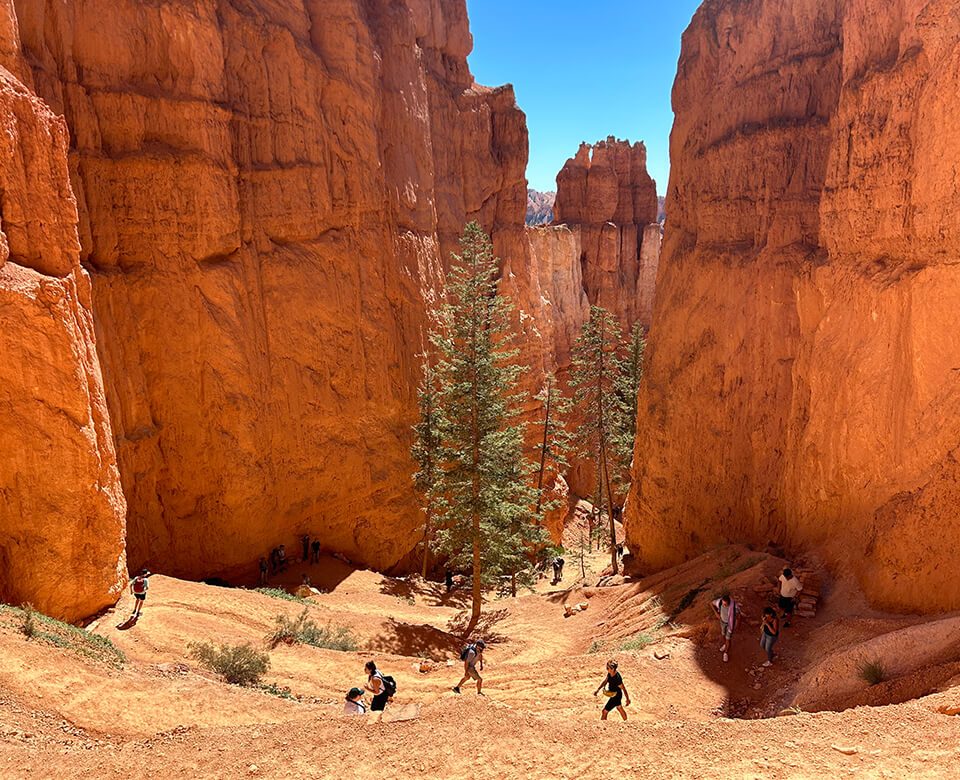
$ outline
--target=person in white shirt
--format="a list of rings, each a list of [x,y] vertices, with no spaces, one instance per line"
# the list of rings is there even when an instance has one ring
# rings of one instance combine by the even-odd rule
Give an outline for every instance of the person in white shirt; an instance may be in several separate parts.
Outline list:
[[[785,568],[779,579],[780,587],[779,606],[781,614],[785,621],[784,626],[790,626],[790,619],[793,614],[797,597],[803,589],[802,583],[795,575],[790,568]]]
[[[355,715],[365,715],[367,712],[367,707],[363,700],[363,690],[359,688],[354,687],[347,692],[344,708],[344,715],[352,716]]]

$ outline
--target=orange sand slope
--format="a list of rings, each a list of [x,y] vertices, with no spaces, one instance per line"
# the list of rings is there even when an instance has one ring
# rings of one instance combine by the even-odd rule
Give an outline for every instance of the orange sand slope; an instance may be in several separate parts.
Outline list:
[[[271,651],[271,667],[263,682],[289,688],[299,701],[228,685],[197,666],[186,646],[195,641],[253,642],[262,646],[278,614],[297,615],[305,606],[251,591],[219,588],[155,576],[142,620],[131,628],[118,628],[131,609],[130,596],[90,627],[126,654],[122,667],[20,634],[14,613],[0,613],[0,778],[128,777],[201,778],[266,777],[506,777],[609,778],[630,770],[651,777],[950,776],[960,755],[960,719],[937,711],[960,706],[960,616],[923,619],[876,614],[867,609],[849,584],[831,582],[809,563],[822,597],[815,618],[799,619],[783,634],[775,667],[763,670],[755,623],[766,597],[758,583],[775,575],[784,562],[743,548],[727,547],[645,580],[594,588],[604,556],[589,556],[587,587],[573,581],[579,567],[568,554],[565,582],[555,588],[543,579],[535,592],[514,599],[489,596],[482,631],[489,641],[483,699],[468,685],[460,697],[449,690],[460,674],[458,627],[463,624],[464,596],[446,597],[436,584],[392,579],[328,560],[310,569],[314,582],[328,589],[306,607],[316,622],[350,628],[364,650],[346,653],[284,644]],[[419,719],[382,723],[341,717],[343,692],[363,682],[363,662],[372,657],[399,682],[395,706],[419,704]],[[592,697],[608,656],[617,657],[632,699],[629,721],[598,722],[599,701]],[[745,616],[728,665],[722,662],[708,600],[728,588],[742,601]],[[870,688],[856,673],[863,660],[884,662],[889,680]],[[588,609],[565,619],[562,604],[587,603]],[[301,570],[292,569],[283,580],[298,583]],[[436,662],[432,671],[420,673],[421,660]]]

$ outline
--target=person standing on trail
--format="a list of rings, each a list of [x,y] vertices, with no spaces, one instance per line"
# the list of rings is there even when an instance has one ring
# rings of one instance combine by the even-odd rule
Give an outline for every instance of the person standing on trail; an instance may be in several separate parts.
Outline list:
[[[720,621],[723,643],[720,648],[723,654],[723,661],[728,662],[732,637],[739,618],[739,606],[728,593],[712,602],[713,609]]]
[[[259,560],[259,585],[264,586],[268,584],[268,563],[266,557],[261,557]]]
[[[367,712],[367,707],[363,700],[363,690],[355,687],[348,691],[345,698],[344,715],[350,716],[359,715],[365,715]]]
[[[454,583],[453,574],[450,568],[448,566],[445,570],[445,578],[444,578],[446,593],[448,594],[452,591]]]
[[[464,663],[464,675],[460,682],[452,689],[456,694],[461,694],[461,686],[471,678],[477,681],[477,695],[484,695],[482,691],[482,677],[479,672],[482,671],[484,666],[483,653],[485,649],[485,641],[481,639],[473,643],[467,645],[461,653],[461,659]],[[479,671],[477,667],[479,664]]]
[[[144,567],[137,576],[130,582],[130,590],[135,599],[134,609],[131,615],[131,619],[135,620],[139,618],[143,605],[145,601],[149,584],[148,579],[150,572]]]
[[[277,549],[277,555],[278,571],[285,571],[287,563],[285,549],[285,545],[281,544]]]
[[[311,547],[312,551],[312,563],[319,563],[321,545],[319,540],[315,539],[312,543]]]
[[[302,562],[306,564],[309,560],[310,550],[310,538],[309,534],[305,534],[301,537],[302,547]]]
[[[271,574],[274,575],[278,572],[280,564],[279,563],[279,548],[276,547],[271,549],[269,556],[270,567],[271,569]]]
[[[785,568],[779,578],[780,588],[780,593],[778,604],[781,614],[784,619],[784,626],[789,628],[797,597],[803,589],[802,584],[789,567]]]
[[[618,670],[618,663],[612,659],[607,662],[606,669],[606,674],[601,684],[594,692],[595,697],[603,690],[607,700],[601,712],[601,720],[606,720],[609,713],[616,709],[620,714],[623,720],[627,720],[627,715],[625,707],[630,705],[630,698],[622,677]]]
[[[767,659],[763,664],[764,668],[772,665],[774,658],[774,654],[773,649],[779,637],[780,629],[780,621],[774,610],[770,607],[766,607],[763,611],[761,625],[760,644],[767,655]]]
[[[373,696],[370,707],[370,712],[380,711],[384,710],[390,696],[386,686],[383,674],[377,669],[375,662],[371,660],[365,664],[365,670],[368,676],[368,680],[365,685],[365,689],[373,694]]]

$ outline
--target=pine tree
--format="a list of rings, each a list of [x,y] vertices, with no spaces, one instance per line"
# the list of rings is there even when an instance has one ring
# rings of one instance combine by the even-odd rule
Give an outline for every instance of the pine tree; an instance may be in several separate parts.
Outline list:
[[[539,463],[536,486],[537,491],[536,518],[540,520],[543,512],[551,511],[555,507],[544,501],[544,483],[548,470],[558,474],[566,468],[569,464],[567,459],[571,448],[571,435],[566,428],[566,420],[570,410],[569,401],[558,391],[555,378],[551,373],[546,375],[543,387],[535,398],[542,403],[543,416],[541,428],[542,435],[537,445]]]
[[[422,378],[417,390],[419,414],[419,421],[414,427],[415,439],[412,449],[412,455],[419,468],[414,475],[415,486],[423,502],[422,508],[425,518],[423,542],[422,576],[426,578],[435,510],[434,505],[440,456],[440,420],[441,410],[438,403],[435,371],[427,354],[422,354]]]
[[[509,304],[498,294],[497,265],[489,239],[477,223],[469,223],[461,239],[461,253],[454,256],[446,287],[446,302],[440,308],[431,341],[436,353],[437,402],[443,412],[439,416],[440,459],[433,496],[436,513],[435,548],[455,565],[470,564],[473,573],[471,617],[465,633],[473,631],[481,614],[483,585],[497,577],[527,568],[530,554],[545,538],[542,530],[531,521],[537,495],[531,484],[532,470],[523,455],[523,426],[517,421],[523,398],[516,386],[522,368],[516,363],[517,351],[510,346]]]
[[[597,466],[597,494],[594,501],[602,513],[605,496],[608,509],[611,559],[613,574],[619,570],[616,548],[616,535],[613,510],[614,504],[611,474],[616,474],[616,432],[622,429],[623,405],[616,392],[622,383],[623,365],[621,354],[622,329],[618,321],[605,309],[594,305],[573,350],[573,368],[570,383],[574,389],[573,403],[585,421],[578,432],[582,456],[594,458]]]
[[[632,329],[624,350],[625,356],[616,390],[617,399],[620,409],[617,419],[618,423],[613,433],[612,439],[619,468],[624,474],[624,479],[630,479],[628,474],[633,457],[636,433],[638,392],[643,375],[646,344],[645,331],[641,323],[636,323]]]

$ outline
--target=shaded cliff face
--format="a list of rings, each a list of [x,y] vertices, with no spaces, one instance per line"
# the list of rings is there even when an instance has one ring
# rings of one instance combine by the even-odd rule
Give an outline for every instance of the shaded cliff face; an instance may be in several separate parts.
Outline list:
[[[0,601],[14,604],[29,602],[45,613],[73,621],[115,602],[125,582],[124,539],[125,502],[122,495],[94,337],[89,276],[80,268],[76,202],[70,188],[67,160],[68,133],[64,124],[31,92],[29,70],[20,56],[15,17],[10,2],[0,2],[0,249]]]
[[[839,569],[852,570],[877,606],[930,611],[960,607],[957,488],[960,429],[960,331],[955,327],[960,300],[958,192],[954,184],[960,149],[956,127],[960,24],[952,2],[908,0],[885,6],[865,0],[802,0],[794,2],[710,0],[702,7],[685,35],[674,97],[676,120],[671,142],[672,172],[666,209],[669,214],[651,335],[652,348],[639,413],[634,489],[628,507],[627,541],[646,566],[667,566],[726,539],[818,549]]]
[[[417,542],[418,512],[410,484],[410,429],[426,309],[465,220],[476,218],[492,233],[499,254],[524,253],[526,129],[511,90],[475,87],[465,61],[471,42],[463,0],[362,0],[137,2],[133,0],[16,0],[22,40],[39,92],[71,127],[71,171],[79,205],[82,262],[91,272],[99,344],[129,519],[129,560],[184,577],[229,574],[304,531],[358,562],[383,569],[397,563]]]

